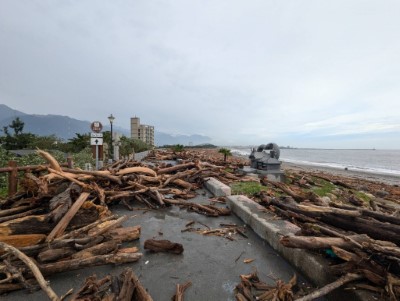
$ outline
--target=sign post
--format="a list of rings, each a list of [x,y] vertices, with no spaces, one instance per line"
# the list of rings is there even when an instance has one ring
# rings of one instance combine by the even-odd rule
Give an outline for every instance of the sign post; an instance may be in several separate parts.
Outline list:
[[[103,133],[101,133],[102,128],[103,128],[101,123],[98,121],[93,121],[91,125],[91,130],[93,131],[91,134],[90,142],[92,146],[95,146],[95,150],[96,170],[100,169],[99,168],[99,146],[103,145]]]

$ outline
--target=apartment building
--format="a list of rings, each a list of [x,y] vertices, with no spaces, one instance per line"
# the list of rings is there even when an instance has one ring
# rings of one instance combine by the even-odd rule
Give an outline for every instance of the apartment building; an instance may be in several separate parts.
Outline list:
[[[154,146],[154,126],[148,125],[140,124],[140,118],[136,117],[132,117],[131,120],[131,138],[134,139],[138,139],[152,146]]]

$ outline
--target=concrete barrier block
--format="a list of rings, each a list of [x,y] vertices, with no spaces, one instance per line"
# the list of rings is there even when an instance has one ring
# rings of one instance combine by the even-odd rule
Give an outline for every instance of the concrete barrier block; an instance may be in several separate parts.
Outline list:
[[[210,191],[213,195],[218,197],[221,196],[227,196],[231,195],[231,188],[218,180],[212,177],[210,177],[205,179],[206,181],[204,185],[206,189]]]
[[[327,260],[306,250],[300,249],[288,248],[281,245],[279,241],[282,236],[289,235],[293,235],[301,229],[293,224],[285,220],[277,219],[275,215],[266,211],[264,207],[256,203],[245,196],[239,195],[227,196],[229,206],[234,213],[257,234],[264,240],[284,258],[291,264],[297,268],[302,274],[313,282],[316,286],[323,286],[334,281],[334,277],[329,272],[329,265]],[[339,289],[334,291],[327,296],[328,300],[374,300],[371,294],[361,291],[347,291]]]

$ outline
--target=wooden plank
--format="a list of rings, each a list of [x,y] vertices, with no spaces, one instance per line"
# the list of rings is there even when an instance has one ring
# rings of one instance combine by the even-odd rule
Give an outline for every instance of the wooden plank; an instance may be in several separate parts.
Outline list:
[[[78,211],[84,202],[86,201],[90,194],[87,192],[83,192],[79,197],[74,203],[65,215],[46,238],[46,242],[49,242],[62,235],[72,219]]]

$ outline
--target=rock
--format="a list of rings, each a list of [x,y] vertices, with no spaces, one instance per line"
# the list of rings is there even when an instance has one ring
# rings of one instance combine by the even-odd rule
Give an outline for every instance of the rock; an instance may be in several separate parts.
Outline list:
[[[387,196],[388,195],[390,194],[386,191],[384,190],[380,190],[375,193],[377,197],[379,197],[383,198]]]
[[[336,201],[337,200],[337,196],[335,194],[331,193],[326,193],[326,196],[330,198],[331,201]]]
[[[367,186],[365,185],[360,185],[358,188],[358,190],[363,191],[368,191],[369,190]]]
[[[331,199],[327,196],[322,196],[324,197],[320,197],[319,200],[324,206],[329,206],[329,204],[331,201]]]

